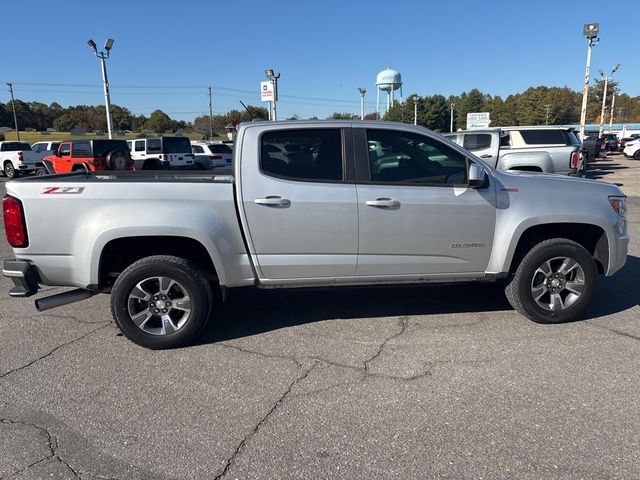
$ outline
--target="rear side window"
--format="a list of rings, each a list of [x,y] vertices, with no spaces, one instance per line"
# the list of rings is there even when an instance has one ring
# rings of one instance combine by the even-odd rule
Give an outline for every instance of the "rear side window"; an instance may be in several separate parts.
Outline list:
[[[562,130],[556,130],[546,129],[544,130],[522,130],[519,132],[526,143],[532,145],[559,145],[557,144],[565,145],[567,142]]]
[[[464,134],[463,147],[471,151],[481,150],[485,149],[490,148],[491,144],[491,134]]]
[[[2,151],[31,151],[31,147],[28,143],[22,142],[5,142],[3,143],[2,144]]]
[[[84,142],[81,141],[72,143],[72,157],[91,157],[91,146],[88,141]]]
[[[196,154],[202,154],[204,153],[204,149],[200,146],[196,145],[193,145],[192,148],[193,153]]]
[[[264,134],[261,138],[261,145],[260,164],[262,172],[268,175],[305,181],[343,181],[343,168],[342,137],[340,129],[307,129],[305,130],[281,130]],[[296,147],[289,149],[290,145]]]
[[[147,153],[161,153],[162,151],[162,146],[161,141],[158,137],[157,139],[147,139]]]
[[[187,137],[163,137],[162,142],[162,153],[168,154],[175,153],[191,153],[192,151],[190,141]]]

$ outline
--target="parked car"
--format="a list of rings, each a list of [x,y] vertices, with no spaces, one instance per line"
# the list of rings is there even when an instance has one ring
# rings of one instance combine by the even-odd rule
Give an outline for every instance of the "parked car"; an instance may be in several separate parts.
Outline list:
[[[122,140],[81,140],[61,141],[54,154],[43,157],[37,165],[36,175],[72,172],[77,170],[86,171],[102,171],[109,170],[116,171],[133,169],[133,163],[126,142]]]
[[[188,169],[194,168],[195,161],[191,148],[190,140],[186,137],[161,136],[161,137],[148,138],[131,140],[127,141],[136,170]]]
[[[45,142],[38,142],[31,145],[32,151],[41,153],[43,157],[54,153],[57,149],[61,141],[47,141]]]
[[[623,152],[626,145],[627,142],[633,141],[637,139],[637,137],[631,136],[627,137],[625,137],[620,139],[619,142],[619,151]]]
[[[521,314],[541,324],[574,320],[590,303],[596,289],[598,273],[611,276],[625,264],[628,248],[625,194],[615,184],[579,178],[499,171],[463,148],[422,127],[385,121],[329,121],[253,122],[240,125],[231,176],[203,176],[201,172],[114,173],[103,176],[72,174],[7,182],[3,205],[6,234],[15,258],[5,260],[2,271],[15,285],[8,294],[16,297],[34,295],[42,285],[71,286],[78,288],[35,300],[40,311],[83,299],[97,292],[111,293],[111,311],[117,326],[132,341],[148,348],[170,348],[190,342],[221,309],[215,307],[213,292],[246,286],[280,288],[436,282],[503,281],[508,301]],[[261,147],[292,144],[312,154],[286,162]],[[369,156],[371,143],[392,158]]]
[[[3,173],[7,178],[11,179],[15,178],[24,173],[30,173],[36,170],[36,163],[42,159],[42,154],[32,151],[31,147],[27,142],[9,141],[0,141],[0,164]]]
[[[216,143],[205,141],[192,141],[191,144],[192,152],[195,157],[195,167],[198,169],[211,169],[223,167],[230,167],[232,162],[232,150],[227,146],[221,143]]]
[[[640,160],[640,138],[634,138],[633,140],[627,141],[625,147],[623,151],[625,157],[630,157],[636,160]]]
[[[618,150],[619,145],[618,138],[616,134],[608,133],[607,134],[603,134],[603,139],[605,143],[605,150],[608,152],[617,152]]]
[[[580,154],[581,144],[571,127],[542,126],[538,127],[518,126],[468,130],[455,132],[444,136],[472,152],[497,169],[509,171],[533,171],[568,175],[576,172],[580,165]]]

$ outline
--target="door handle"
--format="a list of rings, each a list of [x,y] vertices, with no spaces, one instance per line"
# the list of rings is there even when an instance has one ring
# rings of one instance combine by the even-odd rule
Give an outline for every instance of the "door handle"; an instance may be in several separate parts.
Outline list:
[[[375,200],[367,200],[365,203],[366,205],[379,208],[396,209],[400,207],[401,203],[399,201],[388,198],[379,198]]]
[[[291,201],[289,199],[283,198],[279,196],[268,196],[264,198],[257,198],[253,201],[257,204],[262,205],[280,207],[288,207],[291,205]]]
[[[481,158],[490,158],[493,156],[489,154],[484,154],[479,157]]]

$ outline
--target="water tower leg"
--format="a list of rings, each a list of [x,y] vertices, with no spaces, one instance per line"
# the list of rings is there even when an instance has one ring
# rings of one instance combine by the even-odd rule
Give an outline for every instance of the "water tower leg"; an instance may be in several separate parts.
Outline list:
[[[379,87],[376,87],[377,96],[376,97],[376,119],[379,120],[380,120],[380,91]]]

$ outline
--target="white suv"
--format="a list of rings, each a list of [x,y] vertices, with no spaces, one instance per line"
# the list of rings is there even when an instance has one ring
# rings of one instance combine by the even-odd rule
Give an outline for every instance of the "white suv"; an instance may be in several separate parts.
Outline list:
[[[192,151],[195,156],[195,167],[201,169],[210,169],[226,167],[230,167],[232,162],[232,152],[231,148],[224,144],[215,142],[201,141],[192,141],[191,143]]]
[[[626,142],[623,152],[626,157],[631,157],[637,160],[640,160],[640,138],[636,138],[636,139]]]
[[[191,150],[190,140],[186,137],[173,137],[165,136],[160,137],[137,139],[127,141],[136,170],[188,169],[194,169],[194,156]]]

